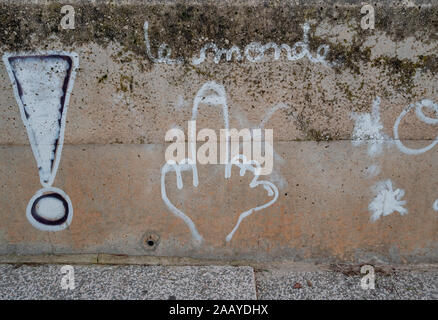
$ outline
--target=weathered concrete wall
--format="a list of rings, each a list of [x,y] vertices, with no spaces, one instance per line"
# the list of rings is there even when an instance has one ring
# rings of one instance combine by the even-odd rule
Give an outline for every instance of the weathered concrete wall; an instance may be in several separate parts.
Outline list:
[[[0,254],[76,253],[105,253],[229,259],[286,259],[326,261],[364,261],[403,262],[438,261],[438,110],[438,1],[386,1],[375,4],[375,29],[361,28],[361,4],[356,1],[319,2],[315,1],[255,1],[178,1],[64,2],[0,1],[0,53],[30,55],[52,50],[77,53],[78,61],[75,81],[70,81],[71,96],[60,123],[65,120],[64,144],[61,158],[58,138],[59,170],[50,176],[55,180],[43,186],[62,189],[70,199],[74,214],[68,228],[55,232],[39,230],[25,218],[28,202],[41,187],[36,162],[23,121],[19,106],[28,108],[19,90],[14,94],[10,76],[14,71],[7,60],[0,67]],[[253,213],[244,219],[230,241],[225,241],[242,212],[269,202],[272,198],[261,185],[251,189],[252,172],[241,177],[237,166],[232,169],[231,179],[224,179],[224,165],[198,165],[199,187],[192,186],[192,172],[182,172],[184,187],[178,190],[175,172],[167,172],[164,186],[170,202],[192,220],[203,241],[194,241],[188,225],[162,200],[162,168],[165,162],[165,133],[172,128],[187,129],[195,97],[203,85],[213,81],[225,90],[230,128],[272,128],[274,135],[274,169],[271,175],[259,177],[260,181],[270,181],[278,190],[278,199],[268,207]],[[223,110],[200,103],[197,128],[224,129]],[[204,61],[198,61],[202,47],[213,42],[220,49],[236,46],[241,54],[215,60],[213,50],[208,50]],[[61,7],[70,3],[75,9],[75,29],[63,29]],[[49,93],[35,75],[27,85],[43,93],[30,101],[44,107]],[[262,54],[261,44],[278,44],[279,57],[271,47]],[[289,58],[283,43],[292,48]]]

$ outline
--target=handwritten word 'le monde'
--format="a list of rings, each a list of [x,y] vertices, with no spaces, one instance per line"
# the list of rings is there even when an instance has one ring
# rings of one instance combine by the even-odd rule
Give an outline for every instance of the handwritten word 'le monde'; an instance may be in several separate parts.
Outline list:
[[[312,55],[309,48],[309,40],[308,35],[310,28],[309,24],[305,23],[302,27],[303,31],[303,41],[296,42],[291,48],[288,44],[283,44],[279,45],[273,42],[270,42],[263,45],[259,42],[252,42],[245,46],[243,52],[239,47],[235,45],[228,49],[218,47],[214,42],[210,42],[204,45],[200,51],[198,56],[194,56],[190,62],[194,65],[201,65],[206,59],[206,52],[209,50],[214,53],[214,57],[213,61],[217,64],[221,61],[222,57],[225,56],[226,61],[231,61],[234,56],[237,61],[242,61],[243,55],[249,62],[258,62],[263,59],[266,51],[273,50],[274,54],[274,60],[279,60],[282,51],[286,51],[286,56],[289,61],[295,61],[307,57],[312,63],[320,63],[327,66],[332,66],[333,64],[326,61],[326,57],[329,51],[329,45],[323,44],[317,48],[316,55]],[[149,25],[147,21],[144,23],[145,43],[148,57],[155,63],[178,64],[184,63],[184,57],[179,57],[174,59],[170,58],[172,51],[168,44],[162,43],[157,50],[158,58],[152,54],[148,32]]]

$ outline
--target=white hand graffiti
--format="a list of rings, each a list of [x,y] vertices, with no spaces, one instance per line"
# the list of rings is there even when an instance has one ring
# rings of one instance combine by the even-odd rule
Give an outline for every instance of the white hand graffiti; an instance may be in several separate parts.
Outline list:
[[[240,214],[237,222],[235,226],[231,232],[227,236],[225,241],[230,242],[234,234],[237,230],[240,224],[243,220],[254,212],[264,209],[272,205],[277,199],[279,194],[278,189],[274,184],[269,181],[264,180],[258,181],[260,170],[261,170],[260,165],[257,161],[253,160],[248,162],[244,155],[238,155],[233,158],[230,164],[226,165],[226,169],[225,176],[227,179],[231,177],[231,166],[234,165],[238,166],[240,169],[240,176],[244,176],[247,170],[253,173],[254,177],[249,186],[252,188],[258,187],[256,186],[261,185],[267,190],[269,196],[273,197],[270,201],[260,206],[255,207]]]
[[[244,219],[253,213],[271,206],[277,199],[279,194],[278,189],[272,182],[263,180],[258,180],[261,168],[260,164],[256,160],[248,161],[244,155],[238,154],[230,162],[225,165],[225,179],[231,178],[231,169],[233,165],[237,166],[240,170],[240,176],[244,176],[247,170],[252,173],[253,177],[249,185],[252,188],[262,185],[267,192],[271,199],[263,205],[257,206],[241,213],[233,229],[225,238],[227,242],[231,241],[233,236]],[[189,228],[194,242],[198,245],[202,243],[203,239],[192,220],[189,216],[179,209],[169,200],[166,190],[166,174],[175,171],[177,182],[177,187],[180,191],[183,187],[181,172],[186,171],[192,171],[193,175],[192,183],[194,187],[198,186],[199,182],[197,166],[194,160],[186,158],[178,163],[174,161],[169,161],[162,167],[161,174],[161,192],[163,200],[172,213],[183,220]],[[214,82],[207,82],[201,88],[195,96],[192,112],[192,120],[196,120],[198,113],[199,104],[202,103],[211,106],[221,106],[223,113],[225,130],[229,128],[228,109],[225,90],[222,86]],[[226,145],[226,149],[227,159],[229,159],[229,138],[227,138]],[[192,155],[196,154],[195,145],[190,145]],[[195,131],[190,134],[194,135]],[[196,140],[192,137],[192,141]]]
[[[177,179],[177,186],[180,191],[183,187],[183,184],[181,174],[182,171],[188,171],[192,170],[193,174],[193,186],[197,187],[199,182],[196,164],[190,164],[189,159],[185,159],[179,164],[167,162],[162,168],[161,173],[161,192],[163,200],[167,206],[174,214],[180,218],[186,223],[189,228],[193,238],[196,244],[200,244],[202,241],[202,237],[197,230],[196,226],[190,218],[183,212],[174,206],[167,196],[166,189],[166,184],[165,177],[168,172],[175,171]]]
[[[252,188],[262,185],[271,199],[264,204],[250,209],[241,213],[233,229],[226,237],[226,241],[229,243],[243,220],[254,212],[259,211],[268,207],[275,203],[279,194],[278,189],[274,184],[269,181],[263,180],[259,180],[260,164],[253,160],[251,161],[247,161],[244,155],[235,156],[229,165],[225,165],[225,178],[227,179],[231,178],[231,168],[233,165],[240,168],[240,176],[245,176],[247,170],[252,173],[253,177],[249,185]],[[184,187],[181,172],[186,171],[192,171],[193,176],[192,185],[197,188],[199,184],[198,172],[196,164],[191,164],[189,159],[185,159],[180,163],[167,163],[162,167],[161,186],[161,192],[163,200],[172,213],[183,220],[189,228],[194,242],[198,245],[202,243],[203,239],[196,227],[192,219],[186,214],[175,206],[168,197],[166,189],[166,174],[174,171],[176,175],[177,187],[180,191]]]

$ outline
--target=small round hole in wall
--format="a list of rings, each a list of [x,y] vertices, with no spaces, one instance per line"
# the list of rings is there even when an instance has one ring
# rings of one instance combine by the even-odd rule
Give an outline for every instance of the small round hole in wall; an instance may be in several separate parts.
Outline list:
[[[143,237],[142,242],[143,247],[147,250],[149,251],[154,250],[156,249],[159,243],[160,239],[159,235],[155,232],[146,232]]]

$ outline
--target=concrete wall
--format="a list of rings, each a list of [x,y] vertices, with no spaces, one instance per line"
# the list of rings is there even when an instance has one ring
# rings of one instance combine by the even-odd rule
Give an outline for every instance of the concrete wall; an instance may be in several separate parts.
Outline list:
[[[438,262],[438,88],[438,1],[384,1],[374,4],[375,28],[362,29],[361,20],[366,16],[359,1],[119,1],[38,1],[4,1],[0,2],[0,51],[5,57],[0,66],[0,254],[101,253],[228,259],[332,261]],[[192,172],[182,171],[183,188],[178,190],[175,170],[167,173],[163,186],[162,172],[166,147],[165,134],[171,128],[187,129],[196,96],[205,98],[199,89],[211,82],[224,89],[230,128],[273,128],[274,170],[269,176],[261,176],[258,181],[270,181],[279,195],[269,195],[261,183],[250,188],[253,175],[249,170],[241,177],[237,165],[226,180],[225,165],[197,165],[200,185],[193,187]],[[66,201],[60,202],[70,210],[68,219],[59,225],[43,228],[33,217],[28,203],[41,187],[58,192]],[[199,103],[197,128],[224,129],[224,110]],[[242,55],[218,56],[208,49],[204,61],[198,59],[204,45],[214,43],[219,50],[235,47]],[[74,29],[62,28],[62,6],[70,3],[75,10]],[[58,199],[48,196],[46,218],[57,219]],[[231,239],[227,238],[242,213],[253,208],[261,209],[244,218]],[[44,112],[55,99],[62,100],[52,115]],[[169,202],[162,200],[164,186]],[[273,42],[280,48],[276,57]],[[35,116],[26,109],[35,107]],[[285,45],[291,50],[288,58]]]

